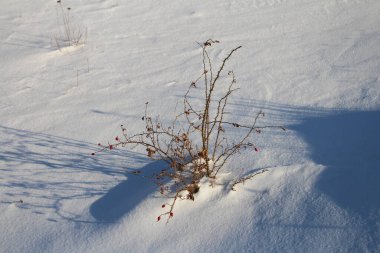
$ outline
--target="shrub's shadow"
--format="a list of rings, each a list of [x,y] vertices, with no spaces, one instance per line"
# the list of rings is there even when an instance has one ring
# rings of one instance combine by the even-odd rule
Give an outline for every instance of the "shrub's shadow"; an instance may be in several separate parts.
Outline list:
[[[108,189],[114,185],[115,180],[125,179],[125,165],[129,165],[131,170],[143,166],[149,161],[146,156],[131,151],[115,150],[100,153],[95,156],[90,156],[91,152],[97,151],[99,147],[91,143],[48,134],[0,126],[0,185],[2,189],[0,201],[0,206],[8,206],[23,200],[23,204],[17,204],[18,208],[31,210],[34,214],[43,216],[48,215],[48,220],[65,220],[75,222],[92,223],[92,216],[90,220],[84,215],[88,210],[86,205],[77,209],[72,208],[73,203],[93,198],[97,198],[106,193],[104,189]],[[102,204],[109,203],[111,198],[116,201],[109,208],[123,201],[121,197],[125,199],[130,196],[133,200],[129,203],[137,203],[146,192],[135,192],[134,190],[140,182],[138,177],[129,177],[128,183],[132,186],[126,186],[122,184],[110,192],[93,207],[94,216],[101,218],[102,214],[106,219],[107,211],[101,212]],[[143,170],[149,170],[152,164],[143,168]],[[149,188],[144,187],[144,191]],[[123,189],[127,190],[123,194]],[[120,208],[125,211],[125,207]]]
[[[315,185],[320,191],[328,196],[338,205],[346,210],[354,212],[362,217],[371,228],[372,232],[377,231],[376,224],[380,219],[380,151],[379,147],[380,139],[380,111],[353,111],[327,115],[320,117],[306,118],[302,124],[291,127],[299,133],[300,133],[311,149],[311,157],[314,162],[326,166],[326,168],[318,177]]]
[[[129,174],[128,179],[120,183],[110,190],[103,196],[92,204],[90,207],[90,213],[96,220],[104,222],[115,222],[138,206],[139,203],[152,193],[157,190],[157,186],[148,178],[144,178],[144,176],[149,176],[166,167],[166,163],[162,161],[156,161],[149,164],[140,169],[141,173],[140,175],[135,175]]]

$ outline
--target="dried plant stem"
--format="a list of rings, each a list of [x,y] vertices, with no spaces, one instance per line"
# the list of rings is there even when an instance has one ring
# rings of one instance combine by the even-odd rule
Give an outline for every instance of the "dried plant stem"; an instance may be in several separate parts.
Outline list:
[[[232,191],[236,191],[236,189],[234,187],[238,184],[242,183],[243,184],[248,180],[249,180],[256,176],[264,173],[268,171],[268,169],[263,169],[261,170],[244,177],[240,178],[236,180],[232,183],[231,188]]]

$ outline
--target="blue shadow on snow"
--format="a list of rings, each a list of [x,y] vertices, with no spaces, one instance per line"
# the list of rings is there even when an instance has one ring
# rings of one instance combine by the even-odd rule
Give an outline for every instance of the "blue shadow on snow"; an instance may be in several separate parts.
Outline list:
[[[140,175],[128,175],[128,179],[120,183],[110,190],[103,196],[92,204],[90,208],[90,213],[96,220],[106,222],[115,222],[131,211],[150,194],[157,190],[157,186],[149,178],[145,178],[142,176],[149,176],[168,166],[164,161],[156,161],[149,164],[140,169],[141,173]]]
[[[351,112],[345,112],[318,117],[306,118],[303,123],[291,127],[292,129],[298,131],[311,148],[311,157],[314,162],[326,166],[326,168],[319,176],[315,184],[316,188],[325,194],[339,206],[347,210],[355,213],[365,220],[369,228],[373,234],[377,233],[376,223],[380,221],[380,111],[353,111]]]

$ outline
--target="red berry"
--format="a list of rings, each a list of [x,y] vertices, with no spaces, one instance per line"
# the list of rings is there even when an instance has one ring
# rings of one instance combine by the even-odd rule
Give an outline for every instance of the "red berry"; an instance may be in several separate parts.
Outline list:
[[[165,204],[164,205],[163,203],[162,208],[165,208]]]
[[[157,222],[160,221],[161,217],[162,216],[158,216],[157,218]]]
[[[113,148],[113,146],[111,145],[109,145],[109,149],[112,150]]]
[[[259,151],[257,147],[254,148],[254,149],[257,153]]]
[[[119,141],[119,137],[115,137],[115,140],[118,141]]]
[[[173,212],[170,212],[170,217],[173,217],[174,213],[173,215]]]

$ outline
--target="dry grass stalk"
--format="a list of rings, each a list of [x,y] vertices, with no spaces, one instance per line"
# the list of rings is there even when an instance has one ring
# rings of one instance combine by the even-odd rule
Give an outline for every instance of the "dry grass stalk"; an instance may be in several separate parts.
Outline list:
[[[87,28],[81,25],[75,23],[74,24],[70,14],[71,12],[71,7],[64,7],[61,0],[56,1],[58,5],[57,12],[57,19],[58,33],[54,37],[54,42],[56,47],[60,50],[65,47],[85,45],[87,38]]]

